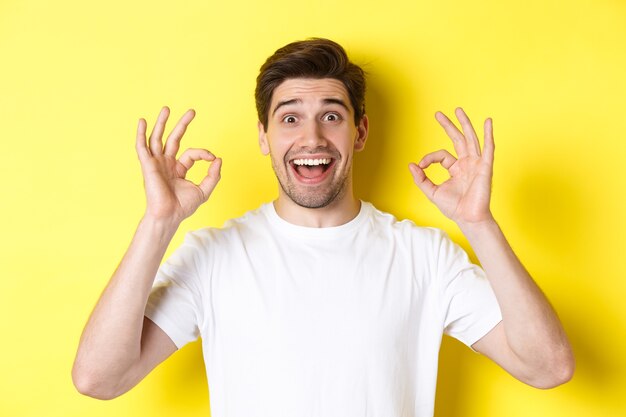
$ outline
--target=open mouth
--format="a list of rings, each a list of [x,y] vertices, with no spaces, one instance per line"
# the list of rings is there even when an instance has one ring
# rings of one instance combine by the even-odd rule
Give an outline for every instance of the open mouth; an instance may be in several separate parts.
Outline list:
[[[334,159],[330,158],[300,158],[291,160],[290,164],[301,181],[308,182],[316,182],[323,179],[331,166],[334,164]]]

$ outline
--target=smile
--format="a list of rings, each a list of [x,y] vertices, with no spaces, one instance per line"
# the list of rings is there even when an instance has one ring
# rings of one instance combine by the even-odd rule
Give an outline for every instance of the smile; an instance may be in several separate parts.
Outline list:
[[[316,184],[321,182],[326,178],[328,173],[332,170],[328,169],[334,165],[335,160],[331,158],[298,158],[290,161],[289,165],[292,169],[294,175],[298,181],[308,184]]]
[[[325,158],[321,159],[297,159],[293,160],[293,164],[300,166],[309,166],[326,165],[330,164],[332,160],[329,158]]]

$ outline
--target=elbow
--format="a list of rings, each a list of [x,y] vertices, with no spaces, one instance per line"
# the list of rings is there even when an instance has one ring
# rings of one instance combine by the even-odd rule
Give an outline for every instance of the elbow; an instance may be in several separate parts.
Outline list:
[[[553,388],[559,386],[568,382],[573,378],[575,369],[575,361],[573,356],[570,351],[568,356],[560,362],[558,366],[556,366],[553,372],[553,384],[548,388]]]
[[[573,377],[575,369],[575,361],[572,353],[570,349],[567,349],[567,351],[562,353],[557,357],[550,361],[550,365],[545,367],[544,370],[538,378],[529,383],[531,385],[540,389],[549,389],[557,387],[570,381]]]
[[[80,394],[93,398],[101,400],[110,400],[117,397],[121,394],[103,380],[92,373],[81,369],[75,365],[72,371],[72,383]]]

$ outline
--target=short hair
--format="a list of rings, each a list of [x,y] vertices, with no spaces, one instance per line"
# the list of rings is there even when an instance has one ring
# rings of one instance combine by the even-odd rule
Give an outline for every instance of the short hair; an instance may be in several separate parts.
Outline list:
[[[366,87],[365,74],[362,68],[350,61],[343,47],[331,40],[320,38],[311,38],[306,40],[293,42],[277,50],[262,66],[256,81],[255,98],[258,117],[264,128],[267,129],[270,107],[274,91],[284,80],[296,78],[312,78],[317,79],[328,78],[337,79],[344,84],[354,111],[354,120],[357,125],[365,113],[365,91]]]

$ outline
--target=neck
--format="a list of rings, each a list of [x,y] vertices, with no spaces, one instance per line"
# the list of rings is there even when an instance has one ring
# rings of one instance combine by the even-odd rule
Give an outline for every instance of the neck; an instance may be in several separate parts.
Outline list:
[[[351,191],[347,193],[345,197],[334,201],[322,208],[308,208],[300,206],[295,203],[287,196],[281,190],[278,199],[274,202],[274,206],[277,213],[282,219],[295,225],[301,226],[318,228],[339,226],[353,220],[359,213],[361,206],[360,200],[355,199]]]

